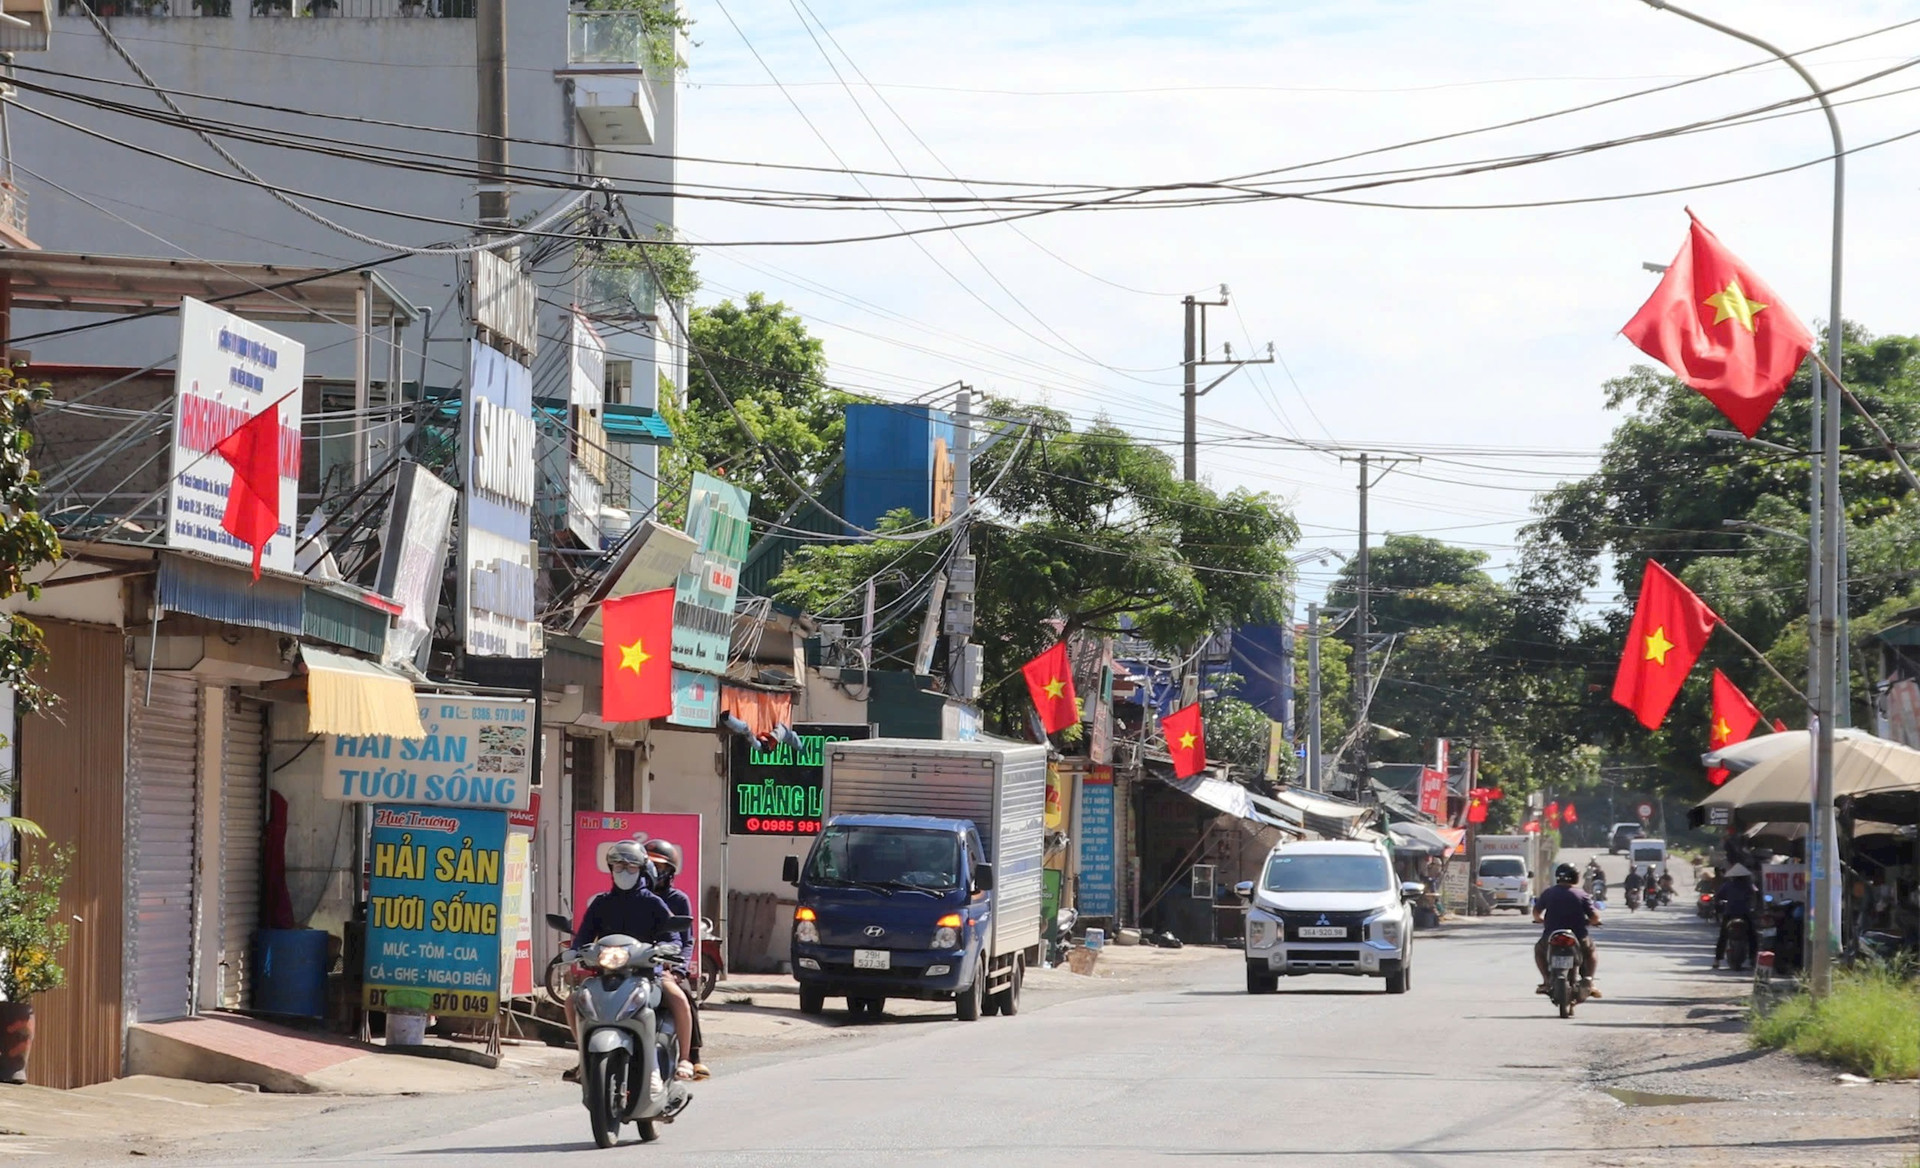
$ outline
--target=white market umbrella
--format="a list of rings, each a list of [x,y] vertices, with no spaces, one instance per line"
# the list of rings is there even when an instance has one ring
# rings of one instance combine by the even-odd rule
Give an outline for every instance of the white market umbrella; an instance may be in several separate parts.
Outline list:
[[[1714,808],[1728,808],[1737,827],[1767,821],[1802,824],[1810,818],[1810,753],[1805,732],[1800,732],[1800,749],[1778,751],[1738,775],[1696,805],[1688,818],[1695,823],[1709,821]],[[1855,730],[1842,737],[1837,732],[1834,750],[1834,796],[1851,797],[1861,804],[1862,815],[1888,819],[1887,810],[1904,807],[1920,797],[1920,751]]]

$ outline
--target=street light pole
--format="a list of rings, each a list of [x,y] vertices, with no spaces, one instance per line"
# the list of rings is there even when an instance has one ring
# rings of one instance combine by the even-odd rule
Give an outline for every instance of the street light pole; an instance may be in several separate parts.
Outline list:
[[[1833,958],[1838,951],[1840,902],[1833,776],[1833,734],[1843,704],[1850,701],[1849,679],[1838,670],[1837,633],[1841,603],[1841,503],[1838,477],[1841,397],[1839,385],[1829,383],[1817,365],[1813,371],[1813,478],[1810,513],[1812,551],[1809,590],[1814,623],[1810,684],[1816,727],[1808,842],[1810,953],[1809,970],[1812,992],[1824,996],[1830,987]],[[1823,88],[1794,57],[1763,39],[1660,0],[1642,2],[1753,45],[1786,63],[1810,88],[1825,114],[1832,140],[1834,174],[1828,331],[1828,364],[1838,376],[1842,371],[1842,294],[1845,150],[1837,115]]]

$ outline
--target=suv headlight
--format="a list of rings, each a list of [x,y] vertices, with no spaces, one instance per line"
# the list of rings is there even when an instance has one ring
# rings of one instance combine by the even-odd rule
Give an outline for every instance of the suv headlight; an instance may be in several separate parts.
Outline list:
[[[1384,943],[1396,947],[1400,945],[1402,938],[1402,923],[1397,917],[1387,916],[1375,917],[1371,923],[1377,932],[1380,940]]]
[[[1276,922],[1250,913],[1247,920],[1247,942],[1250,948],[1264,948],[1271,944],[1275,938]]]

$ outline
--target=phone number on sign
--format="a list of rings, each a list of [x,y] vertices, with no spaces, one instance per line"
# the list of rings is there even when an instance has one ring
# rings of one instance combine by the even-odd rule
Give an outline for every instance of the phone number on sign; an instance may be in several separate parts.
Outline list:
[[[817,834],[821,827],[820,821],[812,819],[787,819],[750,817],[744,822],[747,833],[780,834]]]
[[[491,1017],[498,1013],[498,997],[492,994],[473,994],[448,991],[434,993],[426,1010],[431,1013],[450,1016]],[[388,994],[395,987],[365,986],[363,996],[363,1004],[368,1010],[388,1010]],[[418,992],[401,986],[398,991],[406,996],[407,1008],[418,1008],[411,1004]]]

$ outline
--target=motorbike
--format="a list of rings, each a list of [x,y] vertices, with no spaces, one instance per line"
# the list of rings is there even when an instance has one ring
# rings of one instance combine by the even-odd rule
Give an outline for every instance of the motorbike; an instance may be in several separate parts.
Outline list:
[[[1736,916],[1726,921],[1726,942],[1725,955],[1728,968],[1735,971],[1743,970],[1749,963],[1753,950],[1753,939],[1748,918]]]
[[[548,914],[547,923],[570,937],[562,959],[584,977],[571,993],[582,1060],[580,1086],[597,1147],[613,1147],[625,1122],[634,1122],[643,1143],[658,1139],[658,1124],[672,1122],[693,1098],[685,1083],[675,1080],[679,1057],[675,1024],[662,1007],[662,966],[682,956],[676,942],[649,943],[615,933],[578,948],[571,945],[572,922],[557,914]],[[667,922],[671,931],[689,929],[691,918],[676,917]]]
[[[1581,977],[1582,954],[1578,938],[1569,930],[1555,930],[1548,938],[1548,995],[1562,1018],[1570,1018],[1576,1006],[1586,1000],[1592,986]]]
[[[700,972],[697,990],[697,1003],[705,1003],[713,991],[718,981],[726,975],[725,961],[719,936],[712,919],[703,917],[701,921],[700,940]]]
[[[1703,919],[1713,919],[1716,914],[1714,903],[1714,895],[1710,891],[1699,895],[1696,907],[1697,915]]]
[[[1637,886],[1629,886],[1625,893],[1625,904],[1629,911],[1636,911],[1642,903],[1642,890]]]

